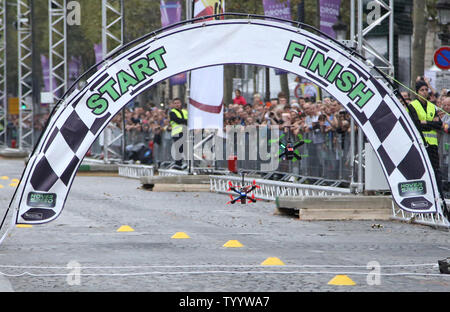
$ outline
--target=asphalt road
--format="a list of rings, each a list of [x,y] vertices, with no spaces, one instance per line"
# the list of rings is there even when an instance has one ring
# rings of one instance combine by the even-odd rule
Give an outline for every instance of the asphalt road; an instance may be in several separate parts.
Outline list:
[[[275,204],[270,202],[242,205],[226,205],[228,196],[210,193],[175,193],[153,192],[141,189],[139,181],[122,177],[90,176],[79,175],[75,179],[64,210],[58,219],[47,224],[23,228],[13,227],[9,235],[0,247],[0,291],[31,292],[35,291],[46,292],[107,292],[295,292],[318,291],[361,292],[420,292],[450,292],[450,275],[440,274],[436,261],[450,257],[450,232],[421,225],[415,225],[392,221],[316,221],[300,221],[291,217],[275,215]],[[9,204],[14,188],[12,179],[20,177],[24,164],[22,160],[0,159],[0,199],[2,216]],[[134,230],[129,232],[117,232],[124,224]],[[189,238],[171,238],[178,232],[185,233]],[[227,242],[236,244],[240,247],[224,247]]]

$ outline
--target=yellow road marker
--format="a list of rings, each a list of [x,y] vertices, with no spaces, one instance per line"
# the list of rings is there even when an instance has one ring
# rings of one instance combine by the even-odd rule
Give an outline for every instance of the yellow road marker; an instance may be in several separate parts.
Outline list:
[[[337,275],[327,283],[329,284],[327,285],[340,285],[351,286],[356,285],[356,283],[346,275]]]
[[[10,178],[7,176],[1,176],[0,179],[3,180],[7,180]]]
[[[0,183],[0,188],[4,188],[5,187],[1,184]]]
[[[174,234],[171,238],[176,239],[186,239],[190,238],[190,236],[183,232],[178,232]]]
[[[266,266],[274,266],[285,265],[279,258],[275,257],[270,257],[268,258],[260,264]]]
[[[243,247],[243,246],[239,241],[235,240],[230,240],[224,244],[223,247],[234,248],[236,248]]]
[[[10,183],[9,186],[13,187],[17,187],[18,184],[16,183]]]
[[[134,230],[134,229],[127,225],[122,225],[118,230],[117,228],[117,232],[133,232]]]
[[[19,228],[31,228],[32,226],[33,225],[25,224],[17,224],[16,227]]]
[[[21,180],[15,178],[10,180],[12,181],[10,182],[17,183]]]

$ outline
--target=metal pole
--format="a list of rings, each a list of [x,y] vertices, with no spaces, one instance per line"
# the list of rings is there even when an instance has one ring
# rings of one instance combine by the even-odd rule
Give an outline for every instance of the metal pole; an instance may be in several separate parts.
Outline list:
[[[354,172],[355,150],[355,123],[353,117],[350,117],[350,129],[351,127],[350,136],[350,165],[351,171],[350,180],[351,178],[350,188],[353,192],[354,191],[355,181]],[[355,45],[355,0],[351,0],[350,19],[351,24],[350,27],[350,42],[352,47],[356,46]],[[358,0],[358,5],[360,1]]]
[[[67,66],[67,43],[66,0],[48,0],[49,12],[49,81],[50,91],[53,97],[53,102],[50,106],[50,112],[59,99],[59,96],[67,90],[68,79]]]
[[[376,4],[384,8],[387,12],[383,14],[365,28],[363,28],[363,0],[358,0],[357,9],[357,15],[358,19],[357,26],[357,36],[355,36],[355,0],[351,0],[351,7],[350,11],[351,21],[351,35],[350,42],[354,48],[356,40],[356,51],[365,57],[366,53],[367,52],[377,60],[383,64],[383,66],[377,66],[379,69],[386,70],[390,76],[394,76],[394,67],[393,65],[394,59],[394,0],[389,0],[389,5],[386,5],[385,0],[377,0]],[[380,23],[388,17],[389,18],[388,53],[388,59],[381,55],[377,49],[370,46],[370,44],[364,40],[364,37],[368,35],[376,26],[382,24]],[[364,148],[363,144],[364,138],[362,131],[358,131],[358,183],[354,183],[353,175],[351,185],[356,188],[356,192],[363,192],[364,186],[364,175],[362,163],[363,161],[363,157],[362,153]],[[352,139],[352,144],[354,144],[354,133]],[[352,126],[352,133],[353,131],[353,124]]]
[[[6,78],[7,80],[6,63],[7,58],[6,53],[6,0],[0,0],[0,17],[2,20],[0,24],[0,34],[1,38],[0,47],[0,123],[4,126],[0,131],[0,145],[8,146],[7,133],[7,108],[7,87]]]
[[[391,10],[389,18],[389,55],[390,69],[389,73],[391,77],[393,77],[395,68],[394,67],[394,0],[390,0],[389,5]]]
[[[123,0],[102,0],[102,55],[103,59],[105,59],[112,54],[123,45],[124,34],[123,33],[124,27],[124,23],[123,12],[124,4]],[[124,130],[120,132],[120,136],[112,137],[112,132],[110,128],[105,128],[101,135],[102,135],[103,139],[103,145],[104,163],[109,162],[109,154],[110,150],[109,145],[114,142],[118,139],[123,136]],[[119,35],[113,33],[113,27],[120,22]],[[115,17],[113,21],[108,24],[108,20],[109,12]],[[112,39],[111,49],[108,48],[108,39]],[[118,9],[114,7],[113,2],[116,2],[121,7]],[[110,141],[107,133],[111,133],[111,139]],[[122,152],[124,149],[122,145]],[[124,157],[122,154],[122,159]]]
[[[122,116],[122,161],[123,163],[126,159],[126,129],[125,131],[126,123],[126,107],[124,107],[121,112]],[[122,16],[121,30],[122,36],[122,41],[125,45],[126,42],[125,25],[125,15],[124,0],[121,0]]]
[[[357,193],[363,193],[363,187],[362,166],[362,162],[363,140],[363,135],[362,130],[363,129],[359,128],[358,133],[358,174]],[[358,45],[357,49],[359,53],[362,53],[363,37],[363,0],[358,0]],[[354,131],[353,127],[351,131]],[[354,138],[353,143],[354,145]]]
[[[187,144],[187,151],[186,153],[187,157],[188,171],[191,175],[194,164],[194,161],[191,162],[190,156],[191,138],[191,132],[189,128],[189,126],[187,126],[187,136],[186,140]],[[193,0],[186,0],[186,19],[188,20],[193,18],[194,16],[194,4]],[[186,98],[185,104],[186,102],[186,109],[188,110],[190,94],[190,78],[191,76],[189,71],[187,74],[187,79],[186,94],[185,98]],[[192,154],[193,156],[193,151]]]
[[[187,104],[189,100],[190,92],[190,72],[191,71],[187,72],[186,90],[185,95],[185,103]],[[192,13],[191,9],[192,11],[192,0],[186,0],[186,19],[188,20],[192,18],[193,11]]]
[[[106,33],[107,21],[107,7],[106,9],[107,4],[107,0],[102,0],[102,58],[105,59],[107,54],[107,37]]]
[[[350,41],[352,45],[352,47],[354,47],[355,37],[355,0],[351,0],[350,9]]]
[[[54,90],[52,75],[53,77],[53,56],[52,58],[53,52],[53,15],[52,0],[49,0],[48,2],[49,16],[48,14],[49,30],[49,81],[49,91],[53,94],[52,98],[52,102],[54,105],[55,101]],[[50,110],[51,112],[51,107]]]
[[[64,38],[64,57],[65,61],[63,66],[64,68],[64,93],[67,91],[68,87],[68,69],[67,54],[68,56],[67,47],[67,11],[66,0],[64,0],[63,7],[63,18]]]
[[[107,29],[106,31],[107,23],[107,0],[102,0],[102,59],[105,59],[107,55]],[[102,131],[103,145],[103,160],[106,164],[109,161],[108,156],[108,140],[107,131],[107,127]]]
[[[31,150],[34,144],[33,132],[34,128],[33,123],[33,104],[31,99],[32,95],[32,40],[32,28],[31,26],[32,12],[30,4],[27,0],[17,0],[18,54],[18,87],[19,109],[19,149],[25,151]]]

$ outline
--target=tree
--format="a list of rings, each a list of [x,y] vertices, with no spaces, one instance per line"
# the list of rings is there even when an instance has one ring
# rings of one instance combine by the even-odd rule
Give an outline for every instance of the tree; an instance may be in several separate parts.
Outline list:
[[[419,0],[414,0],[413,5],[413,28],[412,51],[411,74],[411,85],[413,89],[415,84],[415,80],[417,76],[422,76],[424,72],[425,47],[426,29],[426,16],[425,7],[426,9],[425,1]]]

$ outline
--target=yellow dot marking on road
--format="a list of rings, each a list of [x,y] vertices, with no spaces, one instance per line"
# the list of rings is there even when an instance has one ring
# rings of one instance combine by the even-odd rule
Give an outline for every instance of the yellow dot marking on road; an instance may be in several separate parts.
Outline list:
[[[13,178],[15,179],[11,179],[11,182],[15,183],[19,183],[21,181],[19,179]]]
[[[261,265],[266,266],[276,266],[285,265],[283,261],[276,257],[270,257],[261,263]]]
[[[170,238],[175,239],[186,239],[190,238],[190,236],[183,232],[178,232],[176,233]]]
[[[7,176],[1,176],[0,179],[3,180],[7,180],[10,178]]]
[[[243,245],[237,240],[230,240],[224,244],[223,247],[232,248],[239,248],[245,246]]]
[[[33,225],[25,224],[17,224],[16,227],[19,228],[31,228],[32,226]]]
[[[352,286],[357,284],[350,278],[346,275],[337,275],[327,283],[329,284],[327,285],[337,285]]]
[[[121,228],[120,226],[118,230],[117,228],[117,232],[133,232],[134,230],[134,229],[127,225],[122,225]]]

